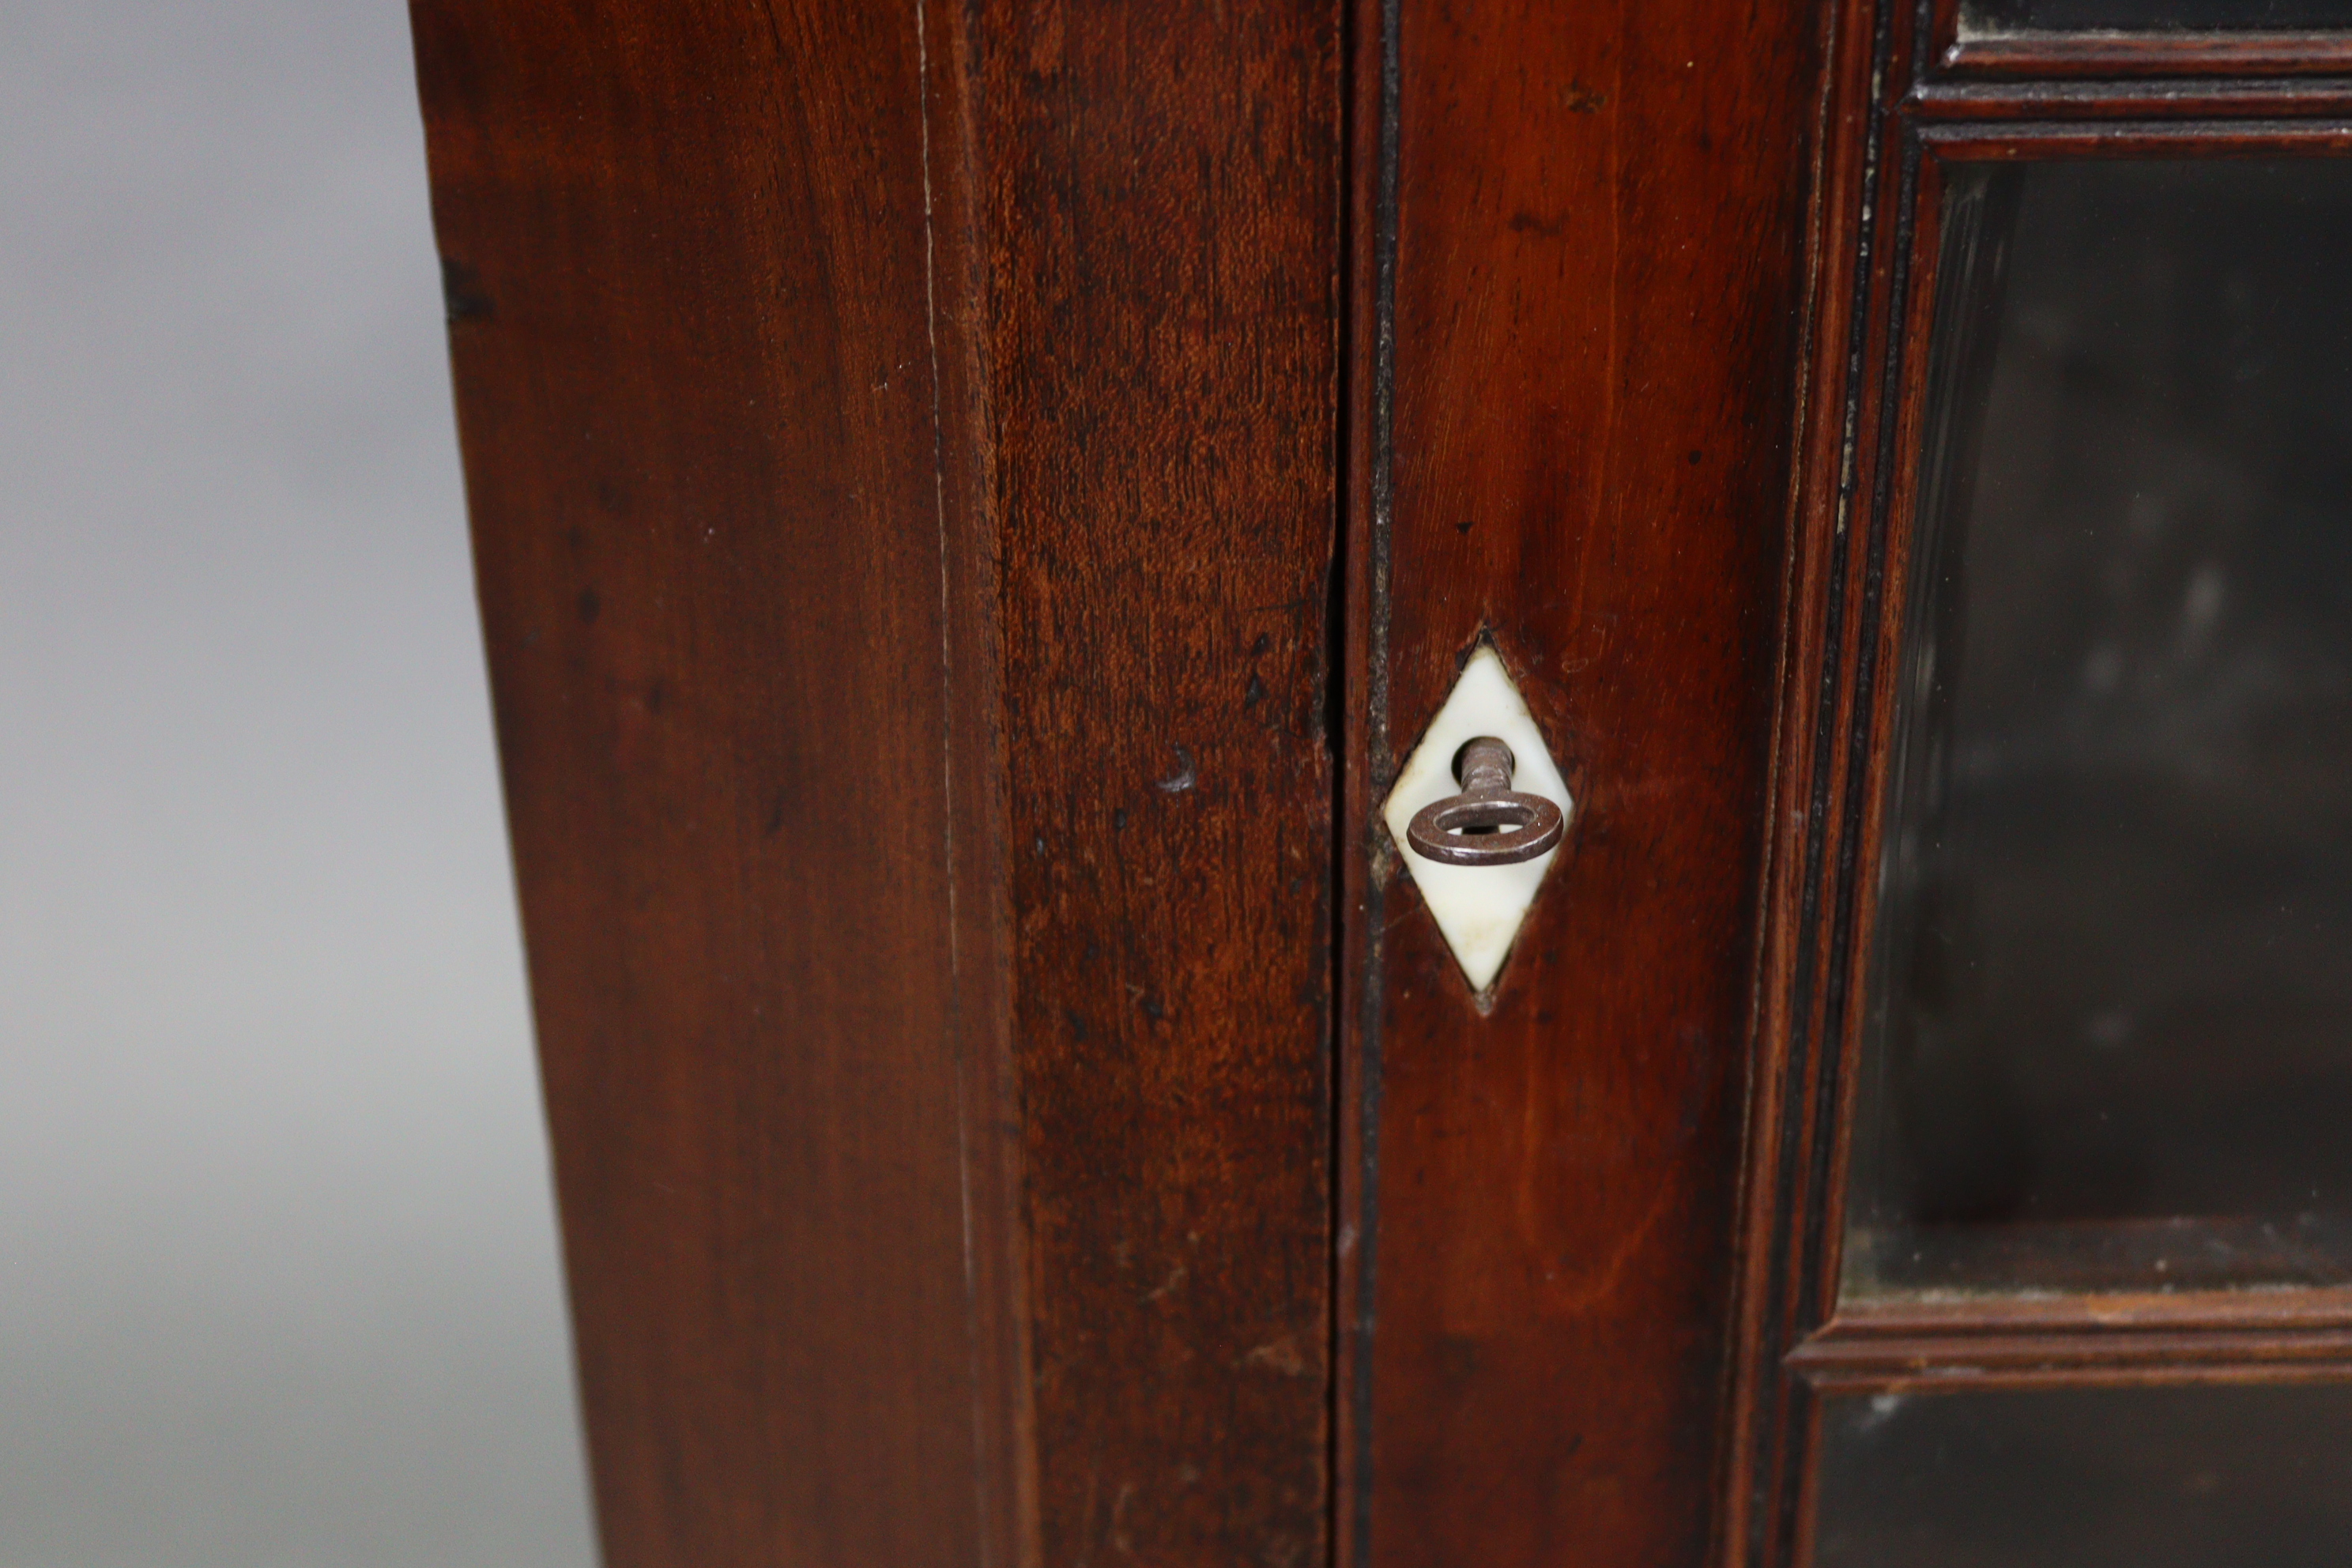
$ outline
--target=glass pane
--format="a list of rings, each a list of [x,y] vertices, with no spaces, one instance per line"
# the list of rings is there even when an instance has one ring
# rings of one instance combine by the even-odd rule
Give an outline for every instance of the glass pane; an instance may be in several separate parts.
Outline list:
[[[2208,30],[2218,31],[2315,30],[2352,26],[2352,0],[1965,0],[1962,9],[1963,36],[1984,36],[2028,30]]]
[[[2028,164],[1955,173],[1948,209],[1895,754],[1881,856],[1880,913],[1846,1257],[1849,1289],[2152,1287],[2352,1280],[2352,163],[2221,161]]]
[[[1817,1568],[2338,1568],[2352,1542],[2352,1388],[2197,1385],[2188,1386],[1842,1397],[1825,1411],[1814,1560]]]

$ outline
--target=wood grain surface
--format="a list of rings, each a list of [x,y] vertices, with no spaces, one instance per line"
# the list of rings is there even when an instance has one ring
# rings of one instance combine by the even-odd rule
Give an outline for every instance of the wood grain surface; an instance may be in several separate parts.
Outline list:
[[[873,7],[737,0],[416,0],[413,8],[482,602],[539,1029],[599,1522],[614,1565],[1310,1563],[1322,1554],[1328,1352],[1330,773],[1323,730],[1335,479],[1338,22],[1330,8],[1283,3],[1232,18],[1142,4]]]
[[[482,602],[541,1051],[600,1531],[612,1563],[978,1563],[1010,1546],[1002,1498],[982,1498],[989,1453],[1012,1448],[1012,1401],[975,1328],[1006,1337],[1008,1291],[968,1265],[991,1205],[989,1058],[1003,1038],[958,984],[992,963],[985,897],[958,906],[954,883],[989,835],[982,800],[952,794],[948,670],[926,250],[921,57],[911,12],[820,6],[783,18],[758,7],[420,4],[414,9]]]
[[[1544,730],[1579,804],[1568,841],[1482,1014],[1380,830],[1355,806],[1350,918],[1372,934],[1360,959],[1362,1024],[1346,1066],[1365,1106],[1342,1209],[1366,1253],[1350,1273],[1357,1375],[1349,1376],[1349,1564],[1700,1563],[1709,1551],[1725,1380],[1745,1066],[1751,1015],[1803,293],[1804,221],[1819,87],[1821,8],[1794,2],[1749,7],[1736,26],[1716,4],[1461,6],[1405,0],[1362,25],[1389,30],[1394,171],[1392,264],[1374,168],[1360,310],[1382,321],[1357,381],[1367,504],[1351,549],[1367,558],[1349,753],[1375,803],[1479,636],[1491,636]]]
[[[1301,1568],[1324,1557],[1330,1081],[1331,762],[1325,738],[1329,580],[1336,527],[1338,25],[1329,7],[1284,3],[1224,9],[1132,4],[985,7],[986,202],[992,241],[992,437],[998,460],[1018,1058],[1028,1184],[1040,1498],[1048,1563],[1169,1563]]]

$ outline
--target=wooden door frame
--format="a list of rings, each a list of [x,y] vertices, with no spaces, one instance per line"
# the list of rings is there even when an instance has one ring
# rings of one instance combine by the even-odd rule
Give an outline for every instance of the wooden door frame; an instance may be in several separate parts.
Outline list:
[[[2352,94],[2342,82],[2307,79],[2347,58],[2345,36],[2032,36],[1990,43],[1958,38],[1956,0],[1835,0],[1826,131],[1817,205],[1809,394],[1801,453],[1763,963],[1756,1034],[1719,1560],[1727,1568],[1786,1568],[1810,1560],[1822,1398],[1832,1394],[2203,1381],[2352,1380],[2352,1291],[2186,1292],[1859,1310],[1837,1304],[1845,1177],[1864,1044],[1864,994],[1896,699],[1891,679],[1904,643],[1935,304],[1944,170],[1956,162],[2352,153]]]

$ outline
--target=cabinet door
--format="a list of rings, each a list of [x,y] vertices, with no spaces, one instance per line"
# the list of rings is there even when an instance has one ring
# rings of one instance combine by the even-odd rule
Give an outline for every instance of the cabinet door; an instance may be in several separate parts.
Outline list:
[[[2044,0],[1528,12],[1401,1],[1373,26],[1360,258],[1350,710],[1341,1252],[1342,1561],[1351,1563],[2185,1564],[2336,1562],[2352,1528],[2352,148],[2341,80],[2352,9],[2329,0]],[[1450,936],[1451,883],[1382,819],[1457,676],[1491,650],[1509,674],[1573,804],[1568,832],[1491,979]]]
[[[2342,40],[2278,28],[2352,24],[2352,9],[2055,6],[2001,35],[2018,52],[1985,55],[1970,12],[1917,20],[1958,31],[1870,110],[1887,178],[1867,232],[1883,263],[1851,308],[1888,346],[1854,377],[1863,497],[1849,514],[1865,608],[1854,647],[1805,649],[1795,661],[1849,696],[1833,723],[1851,762],[1817,791],[1847,859],[1822,876],[1790,953],[1759,1068],[1812,1122],[1759,1121],[1755,1237],[1754,1303],[1749,1421],[1757,1560],[1820,1563],[2315,1563],[2341,1558],[2352,1469],[2352,1182],[2340,1130],[2352,1107],[2352,994],[2345,975],[2352,763],[2352,321],[2342,280],[2352,201],[2340,89],[2295,83]],[[2053,87],[2051,77],[2093,68],[2116,79]]]
[[[1806,0],[1530,6],[1407,1],[1369,14],[1358,65],[1360,160],[1348,761],[1346,1099],[1341,1177],[1341,1558],[1349,1566],[1701,1563],[1720,1538],[1720,1431],[1731,1369],[1742,1144],[1773,796],[1776,730],[1798,442],[1839,405],[1804,396],[1809,233],[1829,17]],[[1382,806],[1468,663],[1493,657],[1509,676],[1565,785],[1570,824],[1492,978],[1462,963],[1424,895],[1432,868],[1382,822]]]

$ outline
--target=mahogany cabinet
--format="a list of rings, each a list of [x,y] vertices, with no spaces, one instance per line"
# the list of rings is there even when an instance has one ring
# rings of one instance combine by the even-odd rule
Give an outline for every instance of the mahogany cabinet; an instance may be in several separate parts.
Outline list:
[[[466,466],[604,1549],[614,1566],[1461,1568],[2339,1563],[2352,1537],[2352,5],[2343,0],[1097,0],[412,1]],[[1504,740],[1519,818],[1480,794],[1465,738]],[[1460,791],[1470,830],[1422,829]]]

